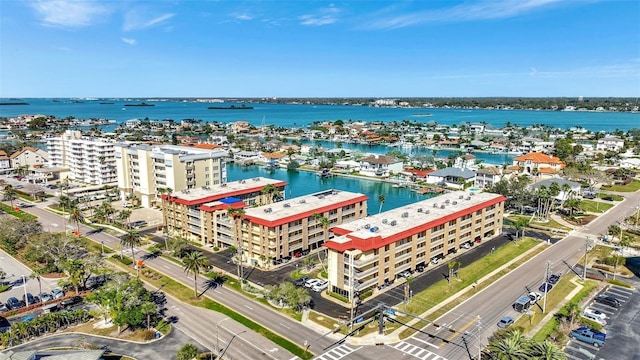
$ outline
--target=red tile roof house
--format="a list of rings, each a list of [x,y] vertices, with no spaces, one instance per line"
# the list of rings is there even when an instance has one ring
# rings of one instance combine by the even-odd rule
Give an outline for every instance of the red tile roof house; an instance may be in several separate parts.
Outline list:
[[[519,156],[514,159],[512,168],[528,174],[533,174],[535,168],[541,174],[553,174],[557,173],[563,169],[566,165],[559,158],[541,153],[534,152]]]

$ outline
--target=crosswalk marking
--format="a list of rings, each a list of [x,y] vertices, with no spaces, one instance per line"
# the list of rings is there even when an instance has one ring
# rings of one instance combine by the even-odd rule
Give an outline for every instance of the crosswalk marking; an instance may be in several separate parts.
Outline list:
[[[363,347],[353,348],[350,347],[345,344],[343,344],[330,350],[313,359],[316,360],[338,360],[345,357],[351,353],[357,351]]]
[[[421,347],[411,344],[407,342],[401,341],[393,346],[389,345],[389,346],[406,354],[417,358],[423,360],[448,360],[436,354]]]

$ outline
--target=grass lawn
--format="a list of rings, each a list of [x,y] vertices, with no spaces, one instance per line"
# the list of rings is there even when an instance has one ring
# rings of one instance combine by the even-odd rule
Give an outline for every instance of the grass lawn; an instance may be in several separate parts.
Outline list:
[[[532,223],[531,224],[553,229],[564,230],[568,231],[571,230],[571,229],[563,225],[552,219],[548,219],[548,221],[544,222],[539,222],[534,220],[530,222]]]
[[[17,211],[9,205],[2,203],[0,203],[0,210],[8,214],[21,219],[32,220],[37,219],[37,217],[35,216],[20,210]]]
[[[632,182],[626,185],[613,185],[609,186],[604,184],[601,188],[601,190],[607,191],[622,192],[634,192],[638,190],[640,190],[640,180],[635,180],[635,178]]]
[[[302,359],[312,359],[313,355],[298,345],[285,338],[282,337],[259,324],[247,318],[231,309],[204,296],[194,299],[193,294],[193,289],[182,284],[173,279],[167,277],[147,268],[149,274],[155,273],[153,277],[144,276],[145,272],[141,272],[142,279],[146,281],[154,286],[188,304],[201,307],[221,313],[246,326],[266,338]],[[119,268],[134,274],[133,268],[124,266],[114,259],[109,258],[108,261]]]
[[[463,290],[498,268],[541,243],[532,239],[525,238],[518,241],[517,245],[509,243],[497,249],[494,254],[485,257],[469,265],[464,264],[460,270],[459,280],[454,278],[449,286],[445,278],[421,292],[414,295],[412,299],[408,304],[401,306],[401,310],[417,315],[420,315]],[[458,297],[429,315],[429,319],[436,319],[461,302],[473,295],[474,291],[470,291]],[[489,279],[478,284],[475,291],[479,291],[521,264],[517,262],[511,266],[496,274]],[[405,338],[413,334],[415,330],[407,329],[400,334],[400,338]],[[413,318],[400,316],[399,321],[406,323]],[[372,326],[370,331],[366,328],[362,333],[376,331],[377,326]],[[388,329],[398,328],[398,324],[390,323]],[[428,324],[424,322],[413,325],[419,328]],[[545,247],[540,247],[536,252],[542,251]],[[522,258],[522,262],[527,260]]]
[[[589,200],[582,200],[579,207],[581,211],[586,212],[598,213],[602,213],[608,210],[614,206],[613,204],[595,201]]]
[[[580,302],[592,292],[597,286],[598,282],[587,280],[580,291],[556,313],[563,315],[566,314],[566,309],[569,304],[574,303],[580,304]],[[542,341],[548,338],[550,334],[556,331],[559,324],[558,318],[554,316],[533,336],[533,340]],[[550,293],[550,298],[557,296],[552,293],[557,289],[553,288]],[[564,298],[570,291],[570,290],[563,296],[560,294],[556,295],[561,299]],[[553,301],[548,299],[547,308],[550,308],[548,303]],[[560,281],[566,280],[564,278]],[[515,324],[518,325],[519,321]],[[525,324],[527,321],[525,318]]]

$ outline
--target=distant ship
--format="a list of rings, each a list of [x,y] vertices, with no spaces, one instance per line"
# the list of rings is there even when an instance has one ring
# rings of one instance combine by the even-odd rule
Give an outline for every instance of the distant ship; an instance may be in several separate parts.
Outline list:
[[[238,107],[234,105],[230,105],[229,107],[225,107],[213,106],[208,107],[208,109],[215,110],[250,110],[254,108],[251,106],[247,106],[244,104],[242,104],[242,105]]]
[[[104,105],[110,104],[114,104],[114,102],[99,102],[99,104]]]
[[[151,106],[155,106],[155,104],[150,104],[143,102],[136,104],[126,104],[123,106],[128,107],[138,107]]]

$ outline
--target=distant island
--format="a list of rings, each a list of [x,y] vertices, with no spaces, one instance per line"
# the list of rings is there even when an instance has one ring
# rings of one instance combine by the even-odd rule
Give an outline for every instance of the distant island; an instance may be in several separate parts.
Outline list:
[[[107,105],[114,104],[114,102],[99,102],[99,104],[103,105]],[[151,106],[153,106],[152,104]]]
[[[227,107],[216,106],[212,106],[208,107],[208,109],[213,110],[251,110],[254,108],[251,106],[247,106],[244,104],[242,104],[242,105],[238,107],[234,105],[231,105]]]
[[[29,105],[29,103],[25,102],[0,102],[0,106],[9,105]]]
[[[140,107],[151,106],[155,106],[155,104],[151,104],[143,102],[136,104],[126,104],[123,106],[128,107]]]

